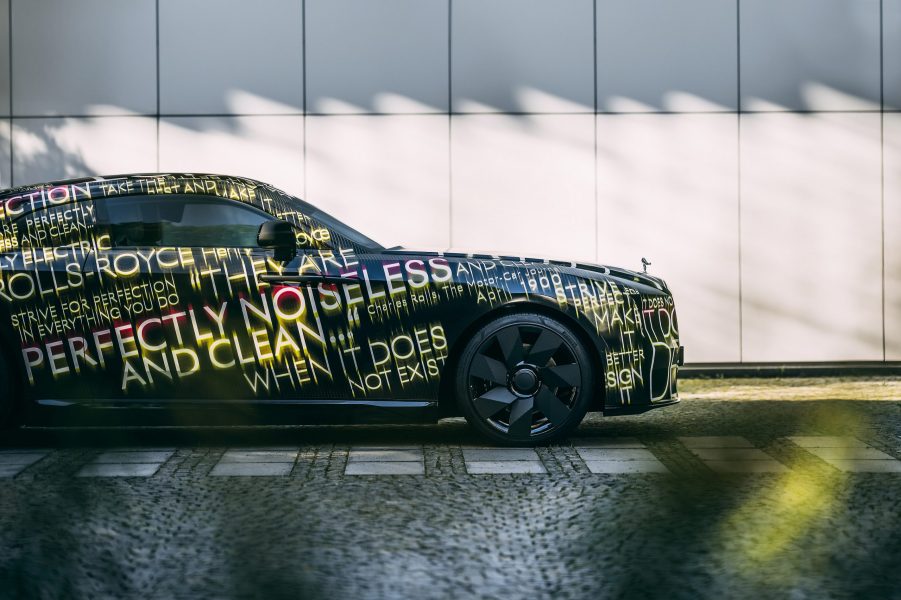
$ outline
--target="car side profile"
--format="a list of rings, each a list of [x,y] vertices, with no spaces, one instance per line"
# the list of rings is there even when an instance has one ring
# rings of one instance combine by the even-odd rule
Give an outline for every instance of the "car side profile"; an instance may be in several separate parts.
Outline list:
[[[290,422],[429,422],[462,414],[477,431],[500,444],[536,444],[563,437],[575,429],[589,410],[613,414],[638,413],[678,402],[677,375],[683,360],[673,299],[665,282],[648,274],[598,265],[527,258],[386,248],[320,210],[267,184],[239,177],[193,174],[145,174],[85,178],[0,191],[0,422],[5,425],[37,423],[125,408],[166,413],[189,408],[217,414],[232,413],[249,421],[264,413]]]

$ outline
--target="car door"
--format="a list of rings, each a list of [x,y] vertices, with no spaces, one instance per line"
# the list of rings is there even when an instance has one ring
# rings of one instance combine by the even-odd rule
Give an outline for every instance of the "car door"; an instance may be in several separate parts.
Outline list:
[[[451,281],[451,272],[446,260],[438,256],[402,256],[385,252],[379,244],[325,212],[294,197],[278,196],[278,214],[296,224],[299,251],[295,260],[282,264],[266,263],[279,271],[263,275],[281,299],[295,294],[301,323],[304,355],[302,366],[307,370],[306,397],[315,396],[322,400],[342,400],[346,403],[380,405],[387,401],[394,407],[398,401],[415,404],[430,403],[437,395],[439,380],[449,350],[439,308],[439,288]],[[295,287],[295,292],[284,290],[285,285]]]
[[[258,274],[265,271],[266,252],[255,245],[260,225],[273,217],[251,205],[216,197],[185,194],[164,194],[97,199],[98,227],[103,233],[94,254],[85,266],[86,277],[93,278],[98,292],[120,309],[121,318],[110,337],[115,348],[116,374],[106,384],[121,400],[132,402],[247,400],[256,394],[246,375],[269,361],[272,340],[247,329],[245,316],[259,295]]]
[[[280,272],[261,276],[271,287],[278,338],[287,337],[280,330],[297,326],[303,345],[302,364],[311,380],[306,383],[320,400],[345,400],[360,404],[405,401],[424,401],[436,396],[440,369],[447,356],[447,342],[442,325],[425,306],[431,304],[434,291],[424,289],[432,284],[431,266],[416,257],[406,260],[377,253],[357,254],[356,249],[340,242],[340,236],[330,236],[330,243],[310,248],[302,247],[296,259],[288,264],[278,266]],[[287,311],[282,306],[288,297],[296,311]]]

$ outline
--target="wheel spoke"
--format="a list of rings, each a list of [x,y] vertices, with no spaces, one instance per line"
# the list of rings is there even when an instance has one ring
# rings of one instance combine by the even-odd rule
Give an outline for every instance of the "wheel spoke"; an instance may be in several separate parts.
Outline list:
[[[574,364],[560,365],[545,368],[540,371],[540,376],[543,382],[551,387],[579,387],[581,383],[581,371],[578,365]]]
[[[503,357],[507,367],[511,369],[521,362],[524,357],[525,351],[519,329],[519,327],[514,326],[501,330],[496,337],[500,346]]]
[[[527,357],[527,361],[539,367],[545,366],[552,356],[555,354],[562,344],[562,339],[556,334],[543,328],[538,338],[531,348]]]
[[[507,370],[504,364],[497,360],[482,354],[477,354],[473,359],[470,371],[471,375],[491,382],[505,387],[507,383]]]
[[[543,385],[535,396],[535,402],[536,406],[554,425],[559,426],[563,424],[569,416],[570,412],[570,408],[563,403],[548,387]]]
[[[508,432],[509,435],[519,437],[527,437],[531,434],[532,416],[534,405],[534,397],[528,397],[526,398],[518,398],[511,408],[510,418]]]
[[[497,386],[478,397],[473,402],[474,406],[479,414],[486,419],[492,418],[499,412],[514,402],[518,398],[512,392],[501,386]]]

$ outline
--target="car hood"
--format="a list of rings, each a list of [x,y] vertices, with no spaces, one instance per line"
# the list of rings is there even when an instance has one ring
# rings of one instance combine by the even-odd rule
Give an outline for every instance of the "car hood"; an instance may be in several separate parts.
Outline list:
[[[420,249],[413,249],[402,247],[395,247],[384,250],[384,254],[405,256],[440,255],[451,258],[469,258],[490,260],[491,259],[537,264],[549,264],[584,272],[578,274],[587,277],[613,277],[627,282],[636,283],[669,293],[668,286],[664,280],[651,274],[635,271],[619,267],[578,261],[522,256],[504,253],[481,253]]]

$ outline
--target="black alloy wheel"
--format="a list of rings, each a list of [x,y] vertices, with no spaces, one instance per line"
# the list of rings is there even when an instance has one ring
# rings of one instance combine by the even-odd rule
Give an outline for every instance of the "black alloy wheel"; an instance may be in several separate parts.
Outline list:
[[[502,444],[519,445],[537,444],[568,435],[580,423],[591,401],[593,381],[590,358],[580,342],[567,327],[553,319],[535,314],[515,314],[500,318],[486,326],[473,337],[462,354],[457,382],[458,399],[469,422],[483,434]]]

